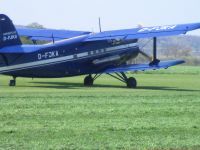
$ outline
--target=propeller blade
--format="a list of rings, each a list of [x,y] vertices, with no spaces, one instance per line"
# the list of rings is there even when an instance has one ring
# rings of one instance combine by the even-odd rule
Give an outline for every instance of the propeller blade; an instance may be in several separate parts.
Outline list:
[[[144,52],[140,50],[139,53],[146,58],[151,61],[152,61],[153,58],[151,56]]]

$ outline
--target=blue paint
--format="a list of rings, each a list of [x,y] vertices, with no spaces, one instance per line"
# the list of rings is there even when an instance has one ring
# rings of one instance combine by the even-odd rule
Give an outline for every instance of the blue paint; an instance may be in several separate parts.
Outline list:
[[[75,76],[89,74],[109,73],[133,71],[141,71],[165,68],[183,63],[185,62],[180,60],[166,61],[162,61],[158,64],[153,66],[148,64],[126,65],[126,61],[137,57],[139,53],[139,48],[137,44],[137,39],[142,38],[147,38],[163,36],[168,36],[181,34],[185,34],[186,32],[200,28],[200,23],[180,25],[163,26],[144,28],[140,28],[124,30],[109,31],[98,33],[93,33],[81,31],[58,30],[48,29],[36,29],[18,28],[16,30],[10,19],[4,15],[0,15],[0,73],[2,74],[19,77],[47,78],[51,78]],[[53,37],[56,42],[43,45],[23,45],[18,36],[25,36],[35,40],[44,40],[51,41]],[[94,62],[98,62],[99,60],[103,60],[102,63],[95,64]]]

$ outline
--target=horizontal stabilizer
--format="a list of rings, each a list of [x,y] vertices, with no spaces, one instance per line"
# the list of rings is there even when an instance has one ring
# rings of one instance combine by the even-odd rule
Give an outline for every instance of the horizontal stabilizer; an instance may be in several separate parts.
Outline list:
[[[17,31],[19,35],[20,36],[24,36],[30,38],[31,40],[46,41],[52,41],[52,40],[56,41],[66,39],[72,38],[78,36],[89,34],[90,34],[90,32],[84,31],[80,31],[64,30],[47,29],[38,29],[30,28],[20,27],[16,27]]]
[[[122,66],[114,68],[111,68],[104,71],[101,73],[115,73],[122,72],[137,71],[144,71],[151,70],[166,69],[169,67],[184,63],[184,61],[182,60],[170,60],[166,61],[160,61],[157,65],[141,64],[135,64]]]
[[[43,47],[39,45],[15,45],[17,46],[12,46],[1,48],[0,51],[1,54],[10,54],[14,53],[16,54],[19,53],[17,54],[31,53],[39,50]]]

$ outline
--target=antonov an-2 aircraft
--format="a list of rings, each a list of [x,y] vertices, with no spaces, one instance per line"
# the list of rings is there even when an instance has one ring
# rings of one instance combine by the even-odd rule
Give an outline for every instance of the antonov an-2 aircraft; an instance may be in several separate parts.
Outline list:
[[[136,88],[137,84],[136,79],[132,77],[128,78],[125,73],[131,71],[138,71],[155,70],[164,68],[165,69],[172,66],[184,63],[184,60],[178,60],[160,61],[157,57],[157,38],[163,36],[170,36],[182,34],[185,34],[189,31],[195,30],[200,28],[200,23],[176,25],[171,25],[151,27],[142,27],[130,29],[109,31],[101,32],[97,33],[78,31],[44,29],[34,29],[19,27],[15,28],[11,20],[6,15],[2,14],[0,16],[0,74],[12,76],[13,78],[8,85],[15,86],[17,77],[44,78],[52,78],[67,77],[83,75],[87,75],[84,80],[84,86],[92,86],[94,81],[102,74],[107,74],[125,83],[128,88]],[[141,38],[153,38],[153,53],[152,62],[141,64],[127,64],[127,60],[134,59],[141,53],[145,55],[140,49],[137,42]],[[20,36],[27,37],[33,41],[33,45],[23,45],[20,39]],[[51,41],[47,44],[39,45],[36,41]]]

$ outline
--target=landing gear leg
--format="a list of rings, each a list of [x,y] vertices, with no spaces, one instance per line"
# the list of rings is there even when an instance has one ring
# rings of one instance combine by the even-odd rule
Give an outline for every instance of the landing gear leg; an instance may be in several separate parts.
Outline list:
[[[13,77],[13,80],[10,80],[9,86],[16,86],[16,77]]]
[[[111,74],[107,74],[123,82],[127,85],[128,88],[136,88],[137,86],[137,82],[135,78],[133,77],[128,78],[125,73],[121,72],[122,73],[116,73],[116,76]]]

